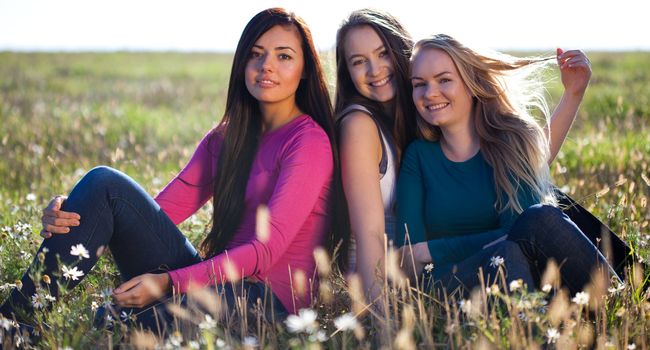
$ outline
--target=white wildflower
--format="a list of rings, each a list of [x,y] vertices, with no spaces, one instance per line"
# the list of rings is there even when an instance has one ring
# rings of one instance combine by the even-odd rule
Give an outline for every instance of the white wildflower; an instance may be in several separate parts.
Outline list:
[[[6,330],[4,331],[9,331],[11,328],[15,326],[13,321],[0,316],[0,328],[4,328]]]
[[[259,346],[259,343],[257,338],[253,336],[247,336],[243,339],[242,344],[245,348],[246,347],[254,348]]]
[[[625,284],[623,283],[619,283],[616,287],[612,287],[608,288],[608,291],[610,295],[615,295],[619,293],[625,289]]]
[[[76,265],[72,268],[68,268],[66,265],[62,266],[63,275],[66,279],[77,280],[84,275],[83,271],[77,269]]]
[[[549,328],[547,331],[546,335],[547,339],[547,343],[550,344],[556,343],[557,341],[560,337],[560,332],[555,328]]]
[[[579,305],[587,305],[589,301],[590,296],[589,293],[585,292],[578,292],[572,300],[575,303]]]
[[[499,293],[499,288],[497,284],[493,284],[490,286],[486,287],[486,289],[485,290],[487,295],[495,295]]]
[[[552,290],[552,286],[551,285],[547,283],[542,286],[542,291],[546,293],[548,293]]]
[[[25,199],[28,201],[35,201],[36,199],[36,195],[34,193],[30,193],[26,195]]]
[[[215,344],[217,347],[218,348],[224,348],[226,347],[226,343],[223,339],[219,338],[217,338]]]
[[[424,269],[427,273],[431,273],[434,267],[434,264],[432,263],[428,263],[430,264],[425,265]]]
[[[206,314],[203,321],[199,324],[199,328],[204,330],[208,330],[216,328],[217,324],[217,322],[208,314]]]
[[[464,299],[459,302],[460,309],[466,314],[468,314],[470,313],[472,309],[472,305],[471,300]]]
[[[522,288],[523,286],[523,281],[522,279],[518,279],[510,282],[509,286],[509,290],[512,292]]]
[[[628,350],[632,350],[636,349],[636,345],[633,343],[632,343],[628,345],[627,348]]]
[[[81,244],[73,245],[71,248],[70,254],[74,256],[77,256],[88,259],[89,257],[89,253],[87,249],[80,243]]]
[[[96,311],[99,307],[99,303],[98,305],[97,301],[92,301],[91,305],[91,309],[92,311]]]
[[[504,262],[504,258],[500,256],[492,256],[490,260],[490,266],[494,268],[498,268],[499,266],[503,265]]]
[[[357,329],[358,323],[355,316],[351,313],[347,313],[339,317],[334,320],[334,323],[337,328],[338,329],[344,331]]]
[[[191,349],[200,349],[200,345],[198,341],[193,340],[188,342],[188,347]]]
[[[55,301],[55,298],[48,294],[44,294],[36,293],[31,297],[32,301],[32,306],[36,309],[41,309],[47,306],[49,302],[51,302]]]
[[[293,333],[308,332],[310,333],[319,327],[316,325],[317,314],[314,310],[310,309],[300,309],[298,315],[290,315],[285,319],[285,323],[289,331]]]

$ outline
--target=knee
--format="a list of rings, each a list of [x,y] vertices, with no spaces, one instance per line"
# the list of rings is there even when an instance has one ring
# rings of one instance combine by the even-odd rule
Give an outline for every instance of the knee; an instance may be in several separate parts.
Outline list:
[[[521,238],[522,235],[527,236],[544,231],[543,228],[547,227],[558,220],[563,218],[564,214],[560,209],[549,205],[540,204],[536,204],[524,210],[519,216],[511,229],[509,236],[512,238]]]
[[[96,189],[104,188],[112,186],[116,181],[120,181],[123,177],[123,174],[117,170],[107,166],[97,166],[86,173],[80,182],[84,184],[84,187]]]

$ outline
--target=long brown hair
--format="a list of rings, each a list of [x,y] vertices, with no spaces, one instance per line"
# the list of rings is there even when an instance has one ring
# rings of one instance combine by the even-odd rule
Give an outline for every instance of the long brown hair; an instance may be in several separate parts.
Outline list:
[[[517,195],[521,189],[526,189],[535,200],[551,204],[555,203],[551,185],[548,165],[549,151],[549,142],[539,124],[529,112],[537,108],[548,122],[548,111],[543,92],[539,89],[543,86],[539,73],[553,57],[531,58],[517,58],[502,54],[482,55],[463,45],[448,35],[439,34],[419,41],[414,47],[413,60],[421,50],[438,49],[447,53],[456,66],[461,78],[473,97],[473,116],[474,126],[480,141],[480,151],[487,162],[493,169],[497,199],[494,206],[500,211],[508,209],[518,213],[524,211]],[[439,140],[442,134],[439,127],[428,124],[422,118],[418,118],[418,128],[421,137],[430,140]],[[517,78],[514,87],[513,83],[513,77]],[[518,72],[518,76],[509,73]]]
[[[223,252],[241,223],[246,188],[252,164],[258,148],[258,142],[262,132],[262,118],[258,101],[249,93],[242,78],[245,74],[245,70],[252,47],[259,37],[276,25],[295,27],[301,36],[305,63],[303,75],[296,92],[296,102],[300,110],[308,115],[322,127],[329,137],[334,157],[335,175],[338,170],[338,158],[334,134],[331,102],[319,57],[314,45],[310,30],[302,18],[282,8],[271,8],[260,12],[249,21],[240,38],[234,57],[230,77],[225,110],[222,120],[214,130],[213,135],[223,137],[223,142],[219,156],[213,193],[213,213],[211,230],[200,246],[203,257],[210,257]]]
[[[374,9],[361,9],[351,13],[341,25],[337,32],[336,43],[336,50],[337,80],[335,96],[335,115],[351,104],[360,104],[370,109],[381,121],[387,128],[395,142],[398,156],[416,136],[415,110],[411,100],[411,93],[412,89],[409,76],[410,58],[413,42],[408,32],[396,18],[388,13]],[[362,26],[369,26],[374,30],[383,42],[394,69],[395,96],[393,102],[385,105],[362,96],[357,90],[352,81],[346,62],[344,46],[346,37],[350,30]],[[386,108],[387,105],[392,108]]]

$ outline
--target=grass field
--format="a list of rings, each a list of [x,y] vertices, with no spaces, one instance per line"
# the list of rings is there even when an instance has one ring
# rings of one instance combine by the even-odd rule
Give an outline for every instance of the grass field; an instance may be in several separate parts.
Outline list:
[[[0,53],[0,225],[2,232],[0,247],[0,299],[4,300],[11,286],[31,260],[40,242],[40,211],[53,195],[67,193],[84,172],[103,163],[128,173],[153,195],[185,164],[198,141],[219,119],[224,107],[231,55],[162,53]],[[638,286],[650,277],[638,264],[623,288],[605,291],[601,298],[593,291],[588,305],[582,305],[563,293],[507,295],[494,290],[458,304],[448,303],[403,286],[391,286],[387,300],[389,316],[373,323],[367,318],[349,330],[335,332],[334,319],[357,308],[354,289],[336,272],[323,278],[330,284],[337,301],[315,305],[318,327],[295,332],[288,331],[285,324],[216,323],[204,318],[188,322],[192,326],[161,341],[144,334],[128,334],[118,326],[114,332],[91,329],[92,303],[103,303],[102,289],[118,284],[118,277],[109,259],[103,259],[78,289],[62,295],[54,310],[38,316],[50,326],[43,329],[37,348],[83,348],[130,344],[213,349],[229,347],[298,348],[450,347],[455,348],[533,348],[545,345],[561,348],[650,348],[650,300]],[[650,259],[650,212],[647,203],[650,192],[650,52],[633,53],[588,53],[595,73],[571,133],[552,168],[555,182],[599,217],[635,249],[639,264]],[[210,208],[205,208],[180,227],[197,244],[209,220]],[[559,101],[559,79],[548,86],[552,102]],[[327,61],[330,85],[334,83],[330,54]],[[0,334],[11,326],[0,325]],[[349,286],[352,298],[346,297]]]

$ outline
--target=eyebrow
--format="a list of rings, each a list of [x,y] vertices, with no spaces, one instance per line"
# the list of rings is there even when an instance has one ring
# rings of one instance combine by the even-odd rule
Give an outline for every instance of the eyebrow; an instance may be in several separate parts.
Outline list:
[[[451,72],[449,71],[446,71],[439,73],[434,76],[433,78],[437,78],[443,75],[447,74],[451,74]],[[424,80],[424,78],[416,76],[412,76],[411,79],[412,80]]]
[[[294,53],[298,53],[291,47],[287,46],[279,46],[274,48],[274,50],[278,51],[283,50],[290,50],[294,52]],[[263,46],[255,44],[253,47],[263,50],[265,49]]]
[[[346,60],[350,60],[359,56],[363,57],[363,55],[361,54],[353,54]],[[385,45],[382,44],[382,45],[372,51],[374,53],[383,49],[385,49]]]

